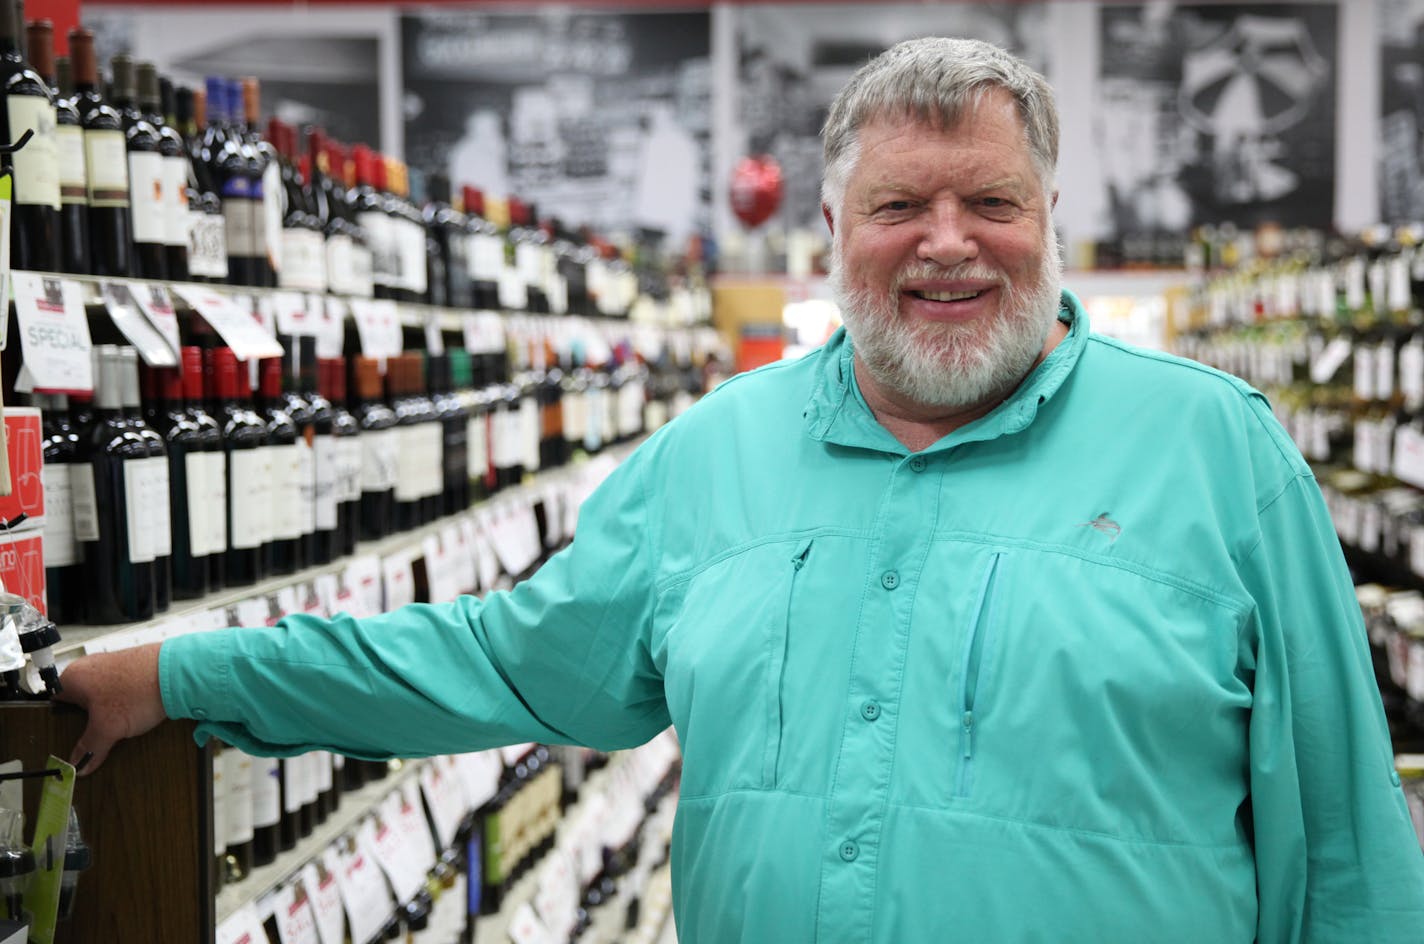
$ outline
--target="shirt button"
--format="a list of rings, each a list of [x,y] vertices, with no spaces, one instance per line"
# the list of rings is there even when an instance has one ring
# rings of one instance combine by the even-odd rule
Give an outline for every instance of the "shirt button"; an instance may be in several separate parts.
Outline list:
[[[859,852],[858,844],[853,840],[847,840],[840,846],[840,856],[846,862],[854,861],[857,857]]]
[[[1391,771],[1390,779],[1393,786],[1397,787],[1401,785],[1401,777],[1397,771]]]
[[[891,570],[886,572],[882,575],[881,582],[883,587],[888,590],[893,590],[899,585],[899,578],[896,571]]]
[[[861,708],[862,717],[867,721],[876,721],[880,715],[880,708],[875,701],[866,701]]]
[[[925,458],[921,456],[916,456],[910,459],[909,465],[912,471],[918,473],[924,471],[927,465]]]
[[[205,720],[208,716],[207,710],[203,708],[195,708],[193,712],[193,717],[198,720]]]

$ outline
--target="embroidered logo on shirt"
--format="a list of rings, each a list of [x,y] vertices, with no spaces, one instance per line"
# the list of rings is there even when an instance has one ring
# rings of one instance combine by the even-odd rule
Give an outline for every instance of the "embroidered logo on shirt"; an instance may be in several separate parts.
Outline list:
[[[1114,542],[1121,532],[1121,526],[1110,518],[1107,512],[1100,514],[1091,521],[1080,523],[1078,527],[1089,527],[1110,537],[1110,543]]]

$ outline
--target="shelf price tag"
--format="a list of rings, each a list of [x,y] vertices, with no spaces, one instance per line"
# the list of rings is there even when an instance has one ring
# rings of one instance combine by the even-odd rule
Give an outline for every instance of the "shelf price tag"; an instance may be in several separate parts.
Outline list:
[[[488,591],[494,587],[500,576],[500,565],[493,547],[493,540],[490,533],[488,512],[483,510],[476,517],[472,518],[473,544],[479,588]]]
[[[397,553],[382,559],[381,563],[382,585],[384,597],[384,610],[378,609],[378,612],[393,610],[405,605],[415,602],[415,584],[411,556],[407,553]]]
[[[437,757],[421,769],[419,776],[421,790],[431,814],[440,848],[448,848],[454,841],[461,821],[467,809],[465,796],[454,771],[454,761],[447,757]]]
[[[317,931],[321,944],[343,944],[345,921],[337,878],[324,857],[304,865],[300,873],[303,886],[307,891]]]
[[[267,938],[257,911],[255,903],[248,903],[240,908],[219,925],[216,930],[215,940],[216,944],[266,944]]]
[[[466,805],[470,809],[478,809],[496,796],[503,767],[499,754],[495,749],[486,751],[467,753],[453,756],[454,767],[464,791]]]
[[[87,392],[93,390],[92,344],[80,286],[72,281],[31,272],[15,271],[12,275],[23,362],[16,389],[32,389],[39,392],[67,394]]]
[[[422,541],[422,554],[427,574],[429,598],[432,603],[446,602],[454,599],[459,595],[458,578],[454,568],[455,560],[453,555],[445,550],[441,538],[436,535],[428,535]]]
[[[282,348],[275,338],[258,320],[255,314],[246,310],[231,298],[210,288],[196,285],[175,285],[174,290],[189,306],[208,322],[241,361],[282,356]]]
[[[175,357],[179,355],[181,343],[177,317],[172,299],[166,285],[155,283],[129,283],[127,288],[141,312],[162,336],[174,353]]]
[[[316,920],[304,884],[300,881],[286,886],[278,891],[273,902],[275,919],[281,944],[322,944],[317,931]]]
[[[509,940],[515,944],[554,944],[555,938],[540,921],[532,905],[526,901],[515,911],[508,929]]]
[[[405,835],[407,846],[410,850],[410,867],[418,872],[421,879],[435,866],[438,856],[437,848],[423,807],[421,786],[416,780],[408,779],[402,784],[393,807],[397,826]]]
[[[476,583],[474,551],[463,522],[457,524],[453,523],[442,528],[440,533],[441,545],[450,558],[450,566],[454,581],[456,595],[474,592]]]
[[[382,612],[382,572],[380,559],[374,555],[363,555],[352,559],[342,574],[342,584],[349,597],[342,596],[338,597],[338,609],[343,610],[358,618],[375,615]]]
[[[294,292],[279,292],[272,296],[271,302],[275,318],[276,329],[279,333],[289,335],[315,335],[318,321],[309,310],[306,295]]]
[[[135,348],[146,365],[159,367],[174,367],[178,365],[176,344],[172,345],[142,314],[136,297],[128,283],[107,281],[103,284],[102,293],[105,306],[114,324]]]
[[[374,833],[373,821],[368,818],[360,829],[352,850],[344,851],[334,846],[328,849],[323,857],[327,870],[336,876],[341,899],[348,919],[350,936],[352,941],[370,941],[381,931],[386,919],[395,908],[389,887],[376,864],[368,839],[362,840],[361,836]]]
[[[399,355],[402,351],[402,334],[398,310],[394,301],[387,299],[352,299],[350,305],[356,324],[363,354],[369,357],[390,357]]]
[[[414,855],[408,844],[406,834],[395,822],[391,807],[391,797],[381,805],[379,816],[367,819],[362,825],[358,834],[358,840],[384,872],[399,901],[407,901],[417,893],[423,883],[423,873],[414,864]],[[396,804],[400,803],[399,794],[392,794]]]
[[[311,310],[319,313],[316,326],[317,346],[317,356],[325,358],[339,357],[343,354],[345,322],[348,312],[345,300],[337,297],[323,297],[312,295],[310,299]]]
[[[578,921],[579,887],[568,851],[556,848],[550,855],[547,863],[540,871],[534,902],[537,912],[552,934],[558,939],[566,939]]]

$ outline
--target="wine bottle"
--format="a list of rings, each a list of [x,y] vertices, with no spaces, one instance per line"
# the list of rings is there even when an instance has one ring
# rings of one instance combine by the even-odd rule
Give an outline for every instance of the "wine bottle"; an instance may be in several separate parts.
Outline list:
[[[173,87],[167,79],[161,79],[152,63],[139,63],[137,70],[139,107],[144,119],[158,132],[162,171],[162,198],[165,222],[163,243],[167,279],[186,282],[189,278],[188,241],[188,183],[190,175],[187,152],[183,138],[174,126]]]
[[[234,747],[228,747],[224,752],[224,771],[227,788],[228,807],[227,818],[228,831],[226,840],[225,873],[227,879],[234,882],[244,880],[254,867],[254,812],[253,777],[254,757]]]
[[[231,808],[231,785],[228,779],[229,764],[225,755],[229,749],[221,742],[214,741],[211,748],[210,755],[212,842],[212,856],[210,860],[209,875],[214,887],[220,889],[227,883],[227,843],[230,830],[229,815]]]
[[[253,808],[253,866],[260,867],[274,862],[281,848],[281,828],[282,814],[281,791],[282,774],[279,759],[269,757],[253,757],[251,773]]]
[[[72,70],[67,56],[57,60],[54,55],[53,28],[49,20],[41,20],[26,27],[31,65],[54,93],[56,124],[55,135],[56,163],[60,192],[58,226],[57,267],[66,273],[85,274],[89,273],[87,214],[87,185],[82,124],[74,98]]]
[[[297,460],[296,484],[298,499],[298,567],[305,567],[314,562],[316,554],[316,493],[317,479],[315,449],[315,414],[313,406],[302,391],[300,338],[286,336],[281,339],[284,352],[281,362],[281,404],[295,425],[297,433]]]
[[[320,382],[320,367],[316,354],[316,338],[308,336],[298,339],[299,393],[310,409],[312,434],[311,443],[314,472],[314,535],[309,557],[312,564],[327,564],[341,554],[341,537],[339,532],[338,445],[334,430],[335,410],[323,391],[324,384]]]
[[[408,169],[404,163],[392,158],[387,161],[388,186],[390,198],[389,207],[397,230],[400,258],[401,300],[416,303],[428,303],[427,262],[427,240],[422,213],[411,200]]]
[[[467,224],[467,260],[473,307],[484,310],[498,310],[500,306],[499,284],[505,263],[504,241],[496,225],[484,216],[485,208],[483,193],[476,188],[465,186],[462,190],[462,202]]]
[[[260,214],[260,177],[245,158],[241,139],[233,127],[228,80],[218,77],[208,77],[206,81],[206,97],[208,124],[203,136],[203,154],[222,203],[225,239],[228,256],[228,282],[240,285],[261,285],[256,227]]]
[[[183,86],[174,92],[174,117],[177,128],[183,136],[188,155],[186,188],[187,212],[187,247],[189,279],[196,282],[225,283],[228,279],[228,253],[222,200],[210,167],[210,158],[204,149],[207,95],[203,88],[190,89]]]
[[[381,380],[378,363],[375,358],[357,357],[353,362],[358,407],[355,413],[361,432],[360,439],[362,450],[362,489],[360,517],[360,536],[362,540],[374,540],[386,536],[394,527],[397,450],[396,432],[397,416],[381,398]]]
[[[397,418],[395,434],[396,456],[394,487],[394,527],[396,531],[410,530],[421,523],[421,500],[423,496],[423,475],[429,458],[424,449],[422,419],[411,388],[410,363],[407,354],[387,359],[386,385],[388,405]]]
[[[163,194],[164,175],[158,130],[142,116],[138,108],[133,58],[119,53],[110,62],[113,81],[113,103],[122,116],[125,136],[130,196],[130,214],[133,242],[133,266],[131,274],[140,278],[163,279],[167,277],[164,241],[166,237],[167,215]]]
[[[356,164],[343,148],[333,143],[329,149],[332,171],[339,179],[339,186],[334,188],[333,195],[338,200],[332,205],[338,209],[351,234],[353,244],[351,270],[348,283],[353,296],[365,298],[374,297],[374,259],[370,237],[358,220],[355,199],[357,185]]]
[[[270,358],[260,362],[262,407],[259,414],[266,425],[267,450],[271,456],[272,466],[270,471],[275,535],[272,544],[272,565],[274,574],[289,574],[303,566],[301,556],[303,507],[301,499],[302,447],[298,445],[298,430],[283,400],[283,366],[281,358]]]
[[[428,201],[424,211],[425,226],[436,246],[443,280],[439,290],[444,300],[435,302],[436,280],[431,280],[432,303],[463,309],[472,306],[471,280],[469,276],[468,237],[469,223],[464,214],[453,207],[450,180],[444,173],[433,173],[427,179]]]
[[[465,458],[467,474],[462,508],[484,497],[483,480],[487,462],[486,420],[481,405],[481,398],[475,386],[473,375],[472,358],[468,350],[456,349],[449,352],[449,367],[453,394],[466,417]]]
[[[231,348],[216,348],[204,353],[210,359],[207,374],[213,385],[211,398],[215,404],[217,421],[221,424],[227,469],[227,522],[228,546],[225,556],[225,584],[234,587],[248,585],[266,576],[266,542],[271,529],[271,474],[265,424],[240,398],[239,367]]]
[[[360,531],[360,511],[362,491],[362,445],[358,421],[348,408],[345,360],[340,357],[320,360],[324,396],[330,401],[332,410],[332,435],[335,442],[334,448],[336,471],[335,484],[337,511],[338,554],[354,554]]]
[[[68,398],[60,395],[37,395],[32,395],[33,403],[40,408],[43,426],[43,451],[42,484],[46,507],[43,548],[49,619],[59,625],[76,624],[82,617],[81,601],[84,594],[82,557],[75,536],[72,502],[71,478],[80,453],[79,437],[70,420]]]
[[[153,548],[143,533],[148,521],[142,499],[144,477],[143,468],[149,457],[149,447],[129,425],[122,410],[122,381],[118,350],[114,345],[102,345],[96,350],[97,374],[94,422],[80,444],[81,465],[75,466],[71,478],[75,532],[84,556],[84,613],[87,622],[103,624],[148,619],[154,615],[154,575]]]
[[[147,450],[147,460],[139,467],[142,471],[141,483],[130,479],[138,498],[130,497],[130,506],[141,502],[143,516],[138,519],[154,562],[154,603],[157,613],[167,609],[171,601],[171,532],[169,470],[164,439],[145,419],[140,391],[137,350],[128,346],[119,347],[122,406],[130,427],[144,442]]]
[[[364,232],[372,258],[372,277],[374,298],[398,298],[399,282],[399,256],[396,229],[386,210],[386,200],[381,190],[384,186],[384,163],[379,156],[363,145],[356,145],[353,154],[357,184],[351,196],[356,221]]]
[[[194,599],[208,592],[208,566],[206,541],[210,532],[206,519],[209,513],[206,454],[202,441],[205,433],[191,415],[184,387],[183,371],[179,368],[161,368],[159,378],[162,388],[162,412],[157,429],[163,436],[167,448],[171,519],[173,523],[171,568],[174,599]]]
[[[275,286],[281,263],[281,187],[280,170],[275,149],[260,136],[260,82],[254,76],[230,84],[230,100],[234,124],[241,123],[239,131],[243,144],[243,153],[256,177],[254,233],[259,285]]]
[[[98,276],[125,277],[132,273],[132,239],[129,214],[129,181],[123,118],[107,102],[100,89],[93,32],[77,27],[69,35],[77,105],[83,128],[87,185],[90,272]]]
[[[201,431],[189,452],[188,467],[194,469],[193,476],[203,482],[204,492],[196,497],[203,506],[200,535],[191,524],[194,545],[202,548],[206,571],[206,581],[210,591],[217,591],[225,587],[226,573],[225,555],[229,544],[227,528],[228,482],[227,463],[221,424],[208,410],[204,401],[204,352],[197,346],[184,346],[181,350],[182,383],[188,419]]]
[[[15,269],[55,271],[58,263],[60,195],[56,133],[57,121],[52,90],[25,59],[22,5],[9,0],[0,5],[0,83],[3,83],[6,121],[2,129],[7,144],[17,142],[28,130],[32,136],[21,149],[7,156],[13,171],[11,214],[10,262]]]
[[[421,453],[425,458],[425,465],[420,471],[421,480],[419,521],[423,524],[434,520],[441,515],[445,463],[444,452],[445,429],[442,418],[431,397],[426,358],[420,352],[406,355],[411,403],[418,417],[418,427],[421,431],[420,442]]]
[[[452,354],[432,355],[427,360],[431,399],[442,429],[443,480],[440,501],[441,514],[455,514],[468,508],[470,504],[468,430],[470,415],[453,388],[453,364]]]
[[[333,179],[330,146],[319,128],[309,128],[306,139],[309,174],[305,179],[309,195],[309,207],[321,232],[325,266],[327,289],[334,294],[353,295],[351,251],[353,247],[351,232],[342,214],[337,193],[338,185]]]
[[[273,118],[268,121],[268,138],[275,147],[278,157],[279,198],[282,206],[279,283],[282,287],[312,292],[325,292],[327,288],[326,249],[322,225],[311,210],[297,156],[295,131],[285,123]]]

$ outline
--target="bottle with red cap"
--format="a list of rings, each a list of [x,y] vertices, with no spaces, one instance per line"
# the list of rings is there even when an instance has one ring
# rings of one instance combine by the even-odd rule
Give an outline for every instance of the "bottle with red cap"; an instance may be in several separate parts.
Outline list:
[[[299,432],[283,396],[283,363],[281,358],[271,358],[260,361],[262,403],[259,414],[266,425],[267,451],[271,457],[270,475],[274,530],[271,559],[273,573],[289,574],[305,565],[302,558],[304,513],[301,487],[303,470],[302,451],[304,444],[299,444]]]
[[[193,599],[208,592],[207,541],[209,533],[205,520],[208,516],[204,434],[189,412],[182,371],[178,368],[159,368],[150,372],[159,386],[158,410],[155,419],[157,431],[163,436],[167,450],[170,491],[170,517],[173,524],[171,551],[172,594],[175,599]]]
[[[352,150],[357,183],[352,193],[356,222],[364,230],[372,258],[372,277],[374,296],[378,298],[396,299],[399,291],[399,252],[393,220],[387,211],[387,202],[383,193],[384,183],[384,164],[382,158],[363,145],[358,145]]]
[[[333,205],[339,212],[352,238],[351,268],[348,281],[351,296],[365,298],[374,297],[374,261],[369,234],[358,221],[355,197],[357,190],[356,164],[346,149],[333,142],[328,147],[329,160],[333,174],[338,177],[338,184],[333,191],[334,201]]]
[[[231,348],[220,347],[208,350],[209,365],[208,376],[212,383],[211,397],[215,410],[215,418],[221,425],[227,468],[227,520],[228,546],[225,556],[225,583],[231,587],[245,586],[265,577],[268,571],[267,554],[272,512],[271,462],[267,450],[266,424],[250,409],[250,383],[243,383],[247,378],[246,365],[240,367]],[[248,388],[248,396],[243,398],[244,387]]]
[[[203,533],[199,534],[190,521],[190,529],[194,529],[193,542],[204,551],[207,585],[210,592],[222,589],[226,580],[224,556],[228,546],[228,493],[227,464],[221,425],[207,409],[204,400],[203,350],[196,346],[186,346],[181,349],[182,383],[188,417],[201,433],[192,443],[186,462],[191,477],[201,480],[201,519],[198,524]]]
[[[337,508],[337,554],[354,554],[359,532],[362,485],[362,443],[359,423],[348,407],[345,358],[320,359],[320,374],[323,395],[330,402],[332,413],[331,429],[334,441],[335,489]]]
[[[498,227],[485,216],[484,194],[474,187],[466,186],[462,188],[462,205],[466,220],[466,257],[473,306],[483,310],[497,310],[499,306],[499,287],[505,264],[505,243]]]
[[[396,414],[382,398],[382,384],[377,359],[362,356],[354,359],[352,372],[355,380],[357,407],[355,413],[360,429],[362,456],[360,519],[360,537],[364,540],[376,540],[394,531],[397,454]]]

